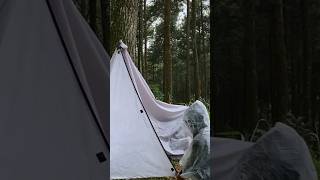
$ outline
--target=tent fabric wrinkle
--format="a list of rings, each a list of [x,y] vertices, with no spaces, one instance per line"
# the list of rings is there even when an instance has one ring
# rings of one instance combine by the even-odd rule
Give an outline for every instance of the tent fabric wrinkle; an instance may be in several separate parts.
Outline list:
[[[133,62],[128,52],[126,44],[120,43],[118,48],[114,53],[111,59],[110,66],[110,100],[111,104],[110,109],[110,137],[111,141],[110,158],[110,171],[112,179],[142,178],[153,177],[176,176],[175,168],[170,160],[168,156],[173,155],[183,155],[193,139],[192,134],[183,121],[183,115],[189,107],[185,106],[168,104],[157,100],[139,71]]]
[[[213,150],[211,157],[214,163],[212,167],[213,173],[213,178],[217,180],[235,180],[233,179],[248,180],[262,179],[271,180],[317,180],[317,174],[307,145],[294,129],[282,123],[277,123],[275,127],[274,127],[263,136],[255,143],[219,138],[213,138],[211,146]]]
[[[58,29],[61,33],[63,43],[65,43],[66,49],[69,53],[71,62],[74,67],[81,84],[87,97],[93,112],[100,126],[102,127],[104,136],[108,139],[108,131],[107,131],[109,124],[105,120],[108,116],[106,112],[108,99],[108,95],[101,90],[108,88],[105,82],[97,86],[96,82],[103,82],[106,78],[108,76],[107,71],[106,61],[110,58],[105,54],[105,59],[101,58],[96,52],[98,48],[101,52],[105,52],[101,47],[89,45],[83,46],[83,39],[87,39],[90,44],[94,41],[99,41],[96,39],[92,39],[93,32],[88,32],[87,27],[83,25],[82,18],[79,13],[75,8],[71,1],[52,1],[48,0],[49,7],[54,13],[52,14],[54,19],[57,23]],[[90,62],[87,58],[95,57],[98,60]],[[68,7],[68,11],[64,8]],[[89,48],[92,51],[88,51]],[[105,96],[102,98],[100,97]]]
[[[165,152],[162,148],[149,120],[144,111],[142,114],[140,111],[143,107],[134,89],[134,85],[129,76],[122,54],[116,50],[112,58],[111,63],[110,81],[111,85],[110,90],[111,95],[110,118],[110,143],[111,147],[110,152],[110,168],[111,178],[114,179],[140,178],[151,177],[173,176],[176,174],[171,170],[173,167]]]
[[[136,88],[144,106],[155,129],[164,147],[168,154],[173,155],[182,155],[190,144],[192,140],[192,134],[185,126],[183,120],[183,116],[185,112],[189,107],[180,105],[174,105],[162,102],[156,99],[148,85],[141,74],[136,67],[133,62],[130,56],[128,51],[122,51],[124,58],[127,65],[129,70],[128,70],[132,78],[133,83]],[[111,69],[117,68],[112,65],[115,60],[111,60]],[[113,86],[113,84],[110,85]]]
[[[109,176],[109,151],[105,139],[106,134],[100,131],[109,132],[109,119],[108,115],[109,103],[109,57],[89,27],[80,15],[71,0],[1,0],[0,5],[0,78],[0,135],[1,148],[0,155],[0,179],[7,180],[33,180],[37,179],[56,180],[68,180],[72,179],[83,180],[106,180]],[[82,88],[86,89],[85,94]],[[77,70],[73,70],[73,65]]]

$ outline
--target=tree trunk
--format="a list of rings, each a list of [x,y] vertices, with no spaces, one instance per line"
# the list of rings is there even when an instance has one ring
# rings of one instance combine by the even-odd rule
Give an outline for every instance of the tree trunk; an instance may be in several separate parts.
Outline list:
[[[243,129],[247,132],[251,132],[255,126],[257,122],[257,84],[256,61],[256,56],[255,33],[255,0],[243,0],[244,24],[244,34],[243,51],[244,77],[244,107],[243,118],[244,122],[242,123]]]
[[[135,55],[136,39],[137,31],[138,7],[138,3],[134,0],[111,0],[111,47],[116,47],[119,41],[119,40],[123,40],[124,43],[128,46],[128,50],[132,57],[136,57]]]
[[[214,0],[210,0],[210,79],[211,77],[210,84],[210,88],[209,86],[210,92],[210,118],[211,122],[214,122],[214,124],[215,130],[221,124],[222,124],[220,120],[220,122],[216,122],[215,118],[214,103],[214,95],[216,87],[214,87],[214,85],[216,82],[216,78],[214,75],[214,60],[213,56],[214,46],[214,37],[213,39],[214,31],[213,25],[214,19],[214,6],[213,4]],[[210,132],[212,136],[214,135],[213,130],[214,128],[212,127],[211,126]]]
[[[89,19],[90,25],[92,29],[96,34],[97,32],[97,0],[90,0],[89,3]]]
[[[303,45],[303,79],[303,90],[303,102],[299,102],[303,104],[302,115],[308,119],[309,123],[312,119],[312,104],[311,93],[312,71],[312,44],[310,22],[310,0],[301,0],[302,17]]]
[[[192,41],[193,57],[192,55],[194,62],[194,75],[195,81],[194,85],[195,95],[195,99],[199,99],[201,95],[201,86],[199,72],[199,61],[198,56],[197,43],[196,22],[197,9],[198,5],[198,0],[192,0],[191,6],[192,4],[191,11],[191,26],[193,27],[192,30]]]
[[[191,94],[190,77],[190,44],[190,11],[190,0],[187,0],[187,23],[186,38],[187,48],[186,53],[187,51],[186,58],[186,79],[186,102],[188,103],[190,100]]]
[[[137,0],[139,1],[138,12],[138,31],[137,29],[138,35],[138,44],[137,42],[138,48],[138,68],[143,75],[144,68],[143,70],[143,6],[144,0]]]
[[[278,121],[285,121],[288,110],[288,86],[287,65],[285,43],[284,31],[283,12],[283,0],[274,0],[270,3],[272,3],[272,9],[271,7],[272,12],[270,16],[270,20],[272,25],[270,33],[271,58],[271,66],[272,70],[271,75],[271,106],[272,120],[274,123]]]
[[[207,57],[206,55],[207,53],[205,49],[206,49],[205,40],[205,28],[203,11],[203,3],[201,0],[200,5],[200,12],[201,20],[200,18],[201,26],[201,41],[200,41],[202,46],[201,51],[201,66],[202,71],[201,76],[201,82],[202,87],[201,88],[202,92],[201,93],[204,99],[205,98],[206,100],[207,96],[207,70],[206,63]]]
[[[144,28],[143,32],[144,38],[144,56],[143,54],[144,60],[143,59],[144,65],[144,69],[143,74],[145,79],[147,80],[148,77],[147,76],[148,69],[147,65],[148,67],[147,60],[147,47],[148,43],[147,34],[148,36],[147,27],[147,0],[144,0]]]
[[[86,19],[87,19],[87,1],[85,0],[81,0],[80,4],[81,12],[82,16]]]
[[[107,52],[110,54],[113,52],[111,52],[110,41],[110,22],[110,1],[108,0],[100,0],[101,6],[102,28],[103,40],[103,44]]]
[[[171,0],[164,0],[164,68],[164,100],[169,103],[171,102],[172,90],[172,67],[171,48],[171,13],[170,15],[171,7]]]

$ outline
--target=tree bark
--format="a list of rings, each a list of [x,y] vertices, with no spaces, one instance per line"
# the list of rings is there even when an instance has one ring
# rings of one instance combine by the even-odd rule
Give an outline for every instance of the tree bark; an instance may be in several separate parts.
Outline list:
[[[217,87],[214,87],[214,86],[216,79],[214,75],[214,61],[213,54],[212,54],[214,50],[214,27],[213,29],[214,23],[214,8],[213,4],[214,0],[210,0],[210,79],[211,77],[210,84],[210,88],[209,86],[210,92],[210,118],[211,122],[213,122],[215,128],[215,129],[220,126],[218,125],[223,123],[216,122],[215,118],[214,104],[214,97],[217,97],[215,96],[214,95],[214,89]],[[210,132],[212,136],[214,135],[213,130],[214,128],[212,128],[211,127]]]
[[[172,66],[171,47],[171,13],[170,15],[171,7],[171,0],[164,0],[164,101],[169,103],[171,102],[172,92]]]
[[[302,93],[303,98],[303,102],[299,102],[303,104],[302,115],[308,119],[309,123],[312,119],[312,102],[311,95],[312,83],[311,85],[312,79],[312,44],[310,22],[310,0],[301,0],[302,17],[303,45],[303,83],[303,95]]]
[[[90,0],[89,3],[89,22],[91,23],[89,23],[93,31],[97,33],[97,0]]]
[[[190,44],[190,18],[190,0],[187,0],[187,19],[186,36],[187,49],[186,52],[186,79],[186,102],[189,102],[190,100],[191,94],[190,77]]]
[[[103,44],[107,52],[110,54],[113,52],[111,52],[110,41],[111,41],[110,36],[110,2],[109,0],[100,0],[101,6],[102,28],[103,40]]]
[[[144,65],[144,69],[143,73],[144,77],[146,80],[148,79],[147,74],[148,69],[147,65],[148,67],[147,58],[147,45],[148,41],[147,36],[148,35],[147,28],[147,2],[148,1],[144,0],[144,28],[143,32],[144,38],[144,56],[143,54],[144,60],[143,59]]]
[[[144,68],[143,70],[143,6],[144,0],[137,0],[139,1],[138,4],[139,4],[138,9],[138,31],[137,29],[138,35],[138,44],[137,42],[138,50],[138,68],[143,75]]]
[[[203,56],[200,56],[201,58],[200,64],[202,69],[201,78],[201,86],[202,84],[201,90],[202,90],[201,94],[206,100],[207,96],[207,66],[206,68],[207,62],[206,64],[207,57],[207,53],[205,49],[206,49],[205,38],[205,25],[203,12],[204,10],[203,3],[201,0],[200,5],[200,11],[201,33],[201,41],[200,41],[202,46],[201,51],[201,55]]]
[[[80,4],[81,12],[81,13],[86,20],[87,18],[87,1],[85,0],[81,0]]]
[[[255,32],[255,0],[243,0],[244,24],[244,32],[243,51],[244,77],[244,107],[243,118],[244,122],[242,123],[243,127],[242,128],[247,132],[251,132],[254,128],[257,122],[257,84],[256,61],[256,55]]]
[[[132,57],[136,57],[135,50],[136,45],[137,25],[138,13],[137,15],[138,9],[138,3],[134,0],[111,0],[111,47],[116,47],[119,41],[119,40],[123,40],[124,44],[125,42],[128,47],[128,50]]]
[[[272,12],[270,16],[270,21],[273,26],[271,26],[270,34],[271,62],[271,66],[272,70],[271,75],[271,106],[272,120],[274,123],[278,121],[285,121],[288,110],[288,83],[287,66],[286,53],[284,32],[283,11],[283,0],[273,0],[271,3],[272,7],[271,10]]]
[[[192,41],[193,57],[192,55],[194,62],[194,75],[195,81],[194,85],[195,95],[195,99],[199,99],[201,96],[201,86],[199,72],[199,61],[198,56],[197,43],[196,22],[197,14],[198,0],[192,0],[191,6],[191,26],[193,27],[192,30]]]

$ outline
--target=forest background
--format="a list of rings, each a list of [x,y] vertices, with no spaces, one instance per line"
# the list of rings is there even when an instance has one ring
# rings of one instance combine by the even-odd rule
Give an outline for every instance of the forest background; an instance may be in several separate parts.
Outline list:
[[[129,52],[139,70],[146,80],[151,88],[157,99],[167,102],[178,104],[188,104],[198,99],[205,103],[208,108],[210,108],[210,36],[209,27],[210,23],[209,10],[209,0],[196,0],[192,1],[180,0],[110,0],[77,0],[75,1],[81,12],[101,41],[111,56],[120,39],[129,46]]]
[[[212,50],[213,66],[213,84],[214,119],[213,123],[216,136],[232,136],[254,142],[278,122],[282,122],[291,126],[305,139],[314,158],[318,170],[320,170],[320,91],[320,0],[312,0],[216,0],[212,12],[214,17],[213,26],[213,41],[214,46]]]
[[[168,102],[180,104],[188,104],[197,99],[203,100],[210,110],[212,126],[212,135],[255,141],[271,128],[278,122],[283,122],[294,128],[306,141],[311,151],[317,167],[320,168],[320,0],[219,0],[213,1],[201,0],[75,0],[80,10],[100,39],[109,54],[114,50],[120,38],[129,46],[129,50],[137,66],[158,99]]]

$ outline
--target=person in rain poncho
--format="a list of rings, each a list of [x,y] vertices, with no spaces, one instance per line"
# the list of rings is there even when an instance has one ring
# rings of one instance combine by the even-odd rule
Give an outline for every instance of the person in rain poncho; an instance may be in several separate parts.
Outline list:
[[[191,144],[182,158],[179,163],[181,167],[181,177],[185,179],[198,180],[206,180],[210,179],[210,166],[209,162],[210,148],[210,127],[209,116],[206,107],[199,101],[197,101],[189,107],[186,111],[184,115],[183,119],[187,127],[189,128],[193,135],[193,140]]]

